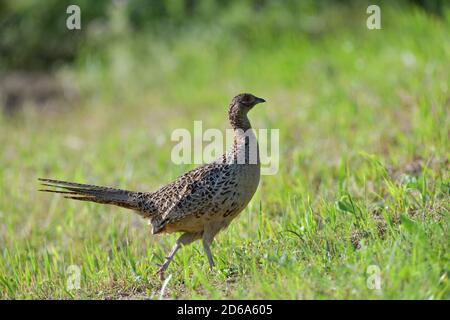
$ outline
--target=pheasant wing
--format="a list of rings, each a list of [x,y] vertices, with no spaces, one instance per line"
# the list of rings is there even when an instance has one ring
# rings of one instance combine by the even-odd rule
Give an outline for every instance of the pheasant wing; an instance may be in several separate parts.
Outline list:
[[[179,221],[191,215],[201,215],[210,212],[215,206],[218,197],[221,193],[225,184],[226,184],[230,174],[228,165],[224,164],[214,164],[202,166],[187,173],[180,177],[172,183],[158,190],[155,194],[159,194],[163,202],[164,212],[161,216],[158,223],[154,224],[154,233],[161,231],[167,224]]]

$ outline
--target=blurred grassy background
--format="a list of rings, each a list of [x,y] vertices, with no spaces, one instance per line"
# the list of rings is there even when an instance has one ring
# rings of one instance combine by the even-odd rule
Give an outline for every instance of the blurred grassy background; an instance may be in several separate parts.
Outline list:
[[[442,1],[380,2],[382,30],[366,29],[368,1],[179,1],[49,1],[45,3],[29,1],[4,1],[0,3],[0,89],[2,110],[0,117],[0,293],[2,298],[157,298],[161,283],[153,274],[176,237],[152,237],[144,221],[123,209],[66,201],[56,196],[37,193],[37,177],[49,177],[140,190],[153,190],[187,170],[188,166],[175,166],[170,160],[172,130],[179,128],[193,129],[193,120],[204,120],[204,127],[227,128],[226,108],[232,96],[249,91],[269,101],[250,115],[254,128],[280,128],[281,171],[275,176],[263,176],[258,193],[243,214],[214,244],[213,252],[219,268],[210,272],[200,244],[183,249],[168,272],[174,275],[164,296],[172,298],[450,298],[449,291],[449,75],[450,66],[449,7]],[[70,31],[65,28],[66,5],[76,3],[81,7],[82,31]],[[74,263],[82,269],[81,290],[67,291],[67,268]],[[380,266],[382,290],[372,290],[366,286],[369,265]]]

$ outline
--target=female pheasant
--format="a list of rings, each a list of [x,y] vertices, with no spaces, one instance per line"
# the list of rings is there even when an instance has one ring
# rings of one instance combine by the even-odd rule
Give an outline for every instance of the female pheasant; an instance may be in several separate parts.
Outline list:
[[[137,192],[105,187],[48,179],[39,179],[43,185],[64,190],[43,189],[39,191],[60,193],[65,194],[65,198],[114,205],[134,210],[151,224],[153,234],[164,233],[182,232],[165,261],[158,271],[162,279],[170,263],[181,246],[186,245],[198,239],[202,239],[204,249],[211,267],[215,264],[210,250],[210,246],[217,233],[228,226],[233,219],[246,207],[257,189],[260,177],[260,162],[258,145],[249,120],[247,114],[256,104],[265,102],[265,100],[244,92],[233,98],[229,107],[229,120],[234,132],[234,142],[231,149],[212,163],[206,164],[186,173],[170,183],[153,192]]]

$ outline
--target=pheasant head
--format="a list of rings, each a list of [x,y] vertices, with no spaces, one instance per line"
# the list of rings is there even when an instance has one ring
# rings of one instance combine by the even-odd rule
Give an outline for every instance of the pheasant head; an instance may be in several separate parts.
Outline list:
[[[229,118],[231,126],[235,129],[240,129],[245,131],[251,128],[251,125],[247,117],[247,114],[256,104],[265,102],[265,100],[248,93],[243,93],[234,97],[231,102],[229,109]]]

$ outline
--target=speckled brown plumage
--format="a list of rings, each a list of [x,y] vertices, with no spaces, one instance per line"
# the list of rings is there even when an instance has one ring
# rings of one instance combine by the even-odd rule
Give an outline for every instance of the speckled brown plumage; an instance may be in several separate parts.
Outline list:
[[[203,165],[182,175],[172,182],[153,192],[135,192],[112,188],[47,179],[40,179],[43,185],[65,190],[44,189],[40,191],[63,193],[66,198],[115,205],[134,210],[140,215],[148,220],[152,227],[152,234],[162,233],[183,232],[158,272],[162,276],[179,248],[198,239],[202,239],[205,252],[212,268],[214,263],[210,250],[210,246],[216,234],[223,229],[245,208],[255,192],[259,183],[260,173],[260,166],[258,145],[247,116],[248,111],[255,105],[266,101],[249,94],[241,94],[233,98],[229,108],[229,119],[234,132],[234,143],[230,151],[211,163]]]

